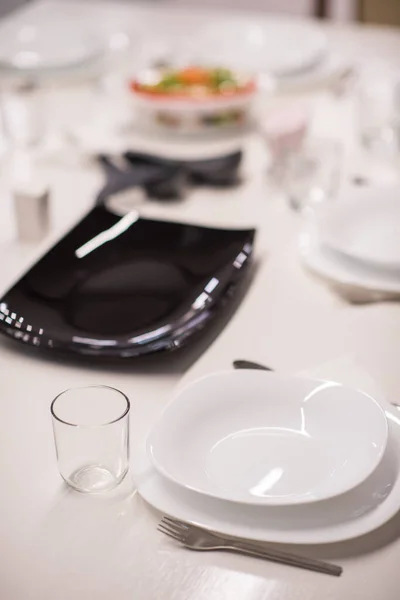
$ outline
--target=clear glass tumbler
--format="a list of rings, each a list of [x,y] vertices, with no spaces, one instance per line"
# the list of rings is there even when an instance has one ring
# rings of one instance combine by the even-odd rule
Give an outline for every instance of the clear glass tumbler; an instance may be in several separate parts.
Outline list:
[[[376,152],[388,154],[400,152],[400,70],[394,70],[377,65],[373,65],[363,73],[358,84],[358,102],[357,109],[361,142],[365,148]]]
[[[66,390],[58,395],[51,404],[51,410],[58,465],[61,476],[71,486],[80,492],[95,493],[113,489],[123,480],[129,468],[129,419],[130,403],[128,397],[116,389],[106,386],[89,386]]]
[[[340,185],[340,181],[342,162],[342,147],[338,141],[329,139],[310,139],[299,152],[293,153],[287,161],[284,168],[282,185],[287,195],[290,207],[296,210],[313,209],[318,205],[335,197]]]

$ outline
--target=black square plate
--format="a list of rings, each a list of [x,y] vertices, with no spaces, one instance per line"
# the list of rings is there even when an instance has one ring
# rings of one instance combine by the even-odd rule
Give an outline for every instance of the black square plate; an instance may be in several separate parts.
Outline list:
[[[134,212],[121,216],[99,205],[89,213],[9,290],[0,301],[0,332],[21,342],[44,350],[108,357],[129,357],[180,347],[208,323],[217,311],[221,310],[243,273],[252,253],[255,229],[239,230],[217,229],[172,222],[143,219]]]

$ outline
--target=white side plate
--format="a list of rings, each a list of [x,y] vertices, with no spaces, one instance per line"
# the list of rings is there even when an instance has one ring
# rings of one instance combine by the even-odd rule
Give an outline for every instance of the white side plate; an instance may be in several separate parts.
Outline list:
[[[324,246],[320,242],[315,232],[310,230],[306,233],[302,234],[300,238],[300,252],[303,262],[310,270],[332,283],[359,288],[375,294],[400,294],[400,277],[391,270],[375,269],[351,259]]]
[[[387,423],[383,410],[374,399],[361,392],[333,382],[286,376],[254,370],[232,371],[207,376],[189,385],[167,406],[148,437],[148,451],[155,467],[162,475],[185,488],[213,497],[236,502],[261,505],[286,505],[311,502],[339,495],[358,485],[372,473],[382,458],[387,443]]]

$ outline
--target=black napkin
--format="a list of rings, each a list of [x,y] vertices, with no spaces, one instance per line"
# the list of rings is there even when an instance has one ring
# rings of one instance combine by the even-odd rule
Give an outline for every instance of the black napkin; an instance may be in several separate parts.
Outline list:
[[[144,188],[148,197],[160,200],[178,199],[183,198],[187,189],[196,185],[208,185],[221,187],[235,185],[238,181],[238,172],[242,157],[242,150],[227,155],[209,159],[197,160],[174,160],[161,157],[128,151],[120,157],[109,157],[101,154],[98,159],[106,174],[106,183],[97,196],[97,203],[101,204],[111,195],[129,188],[138,186]]]

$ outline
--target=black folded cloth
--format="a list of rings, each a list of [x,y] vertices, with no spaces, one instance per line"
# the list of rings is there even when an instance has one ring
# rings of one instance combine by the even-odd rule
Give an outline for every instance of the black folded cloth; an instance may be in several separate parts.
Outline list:
[[[174,160],[156,156],[129,151],[117,158],[100,155],[98,159],[106,174],[106,183],[97,196],[97,203],[101,204],[111,195],[129,188],[138,186],[144,188],[148,197],[160,200],[179,199],[183,197],[187,189],[196,185],[208,185],[221,187],[235,185],[238,181],[238,172],[242,157],[242,150],[230,154],[209,159],[193,160]]]

